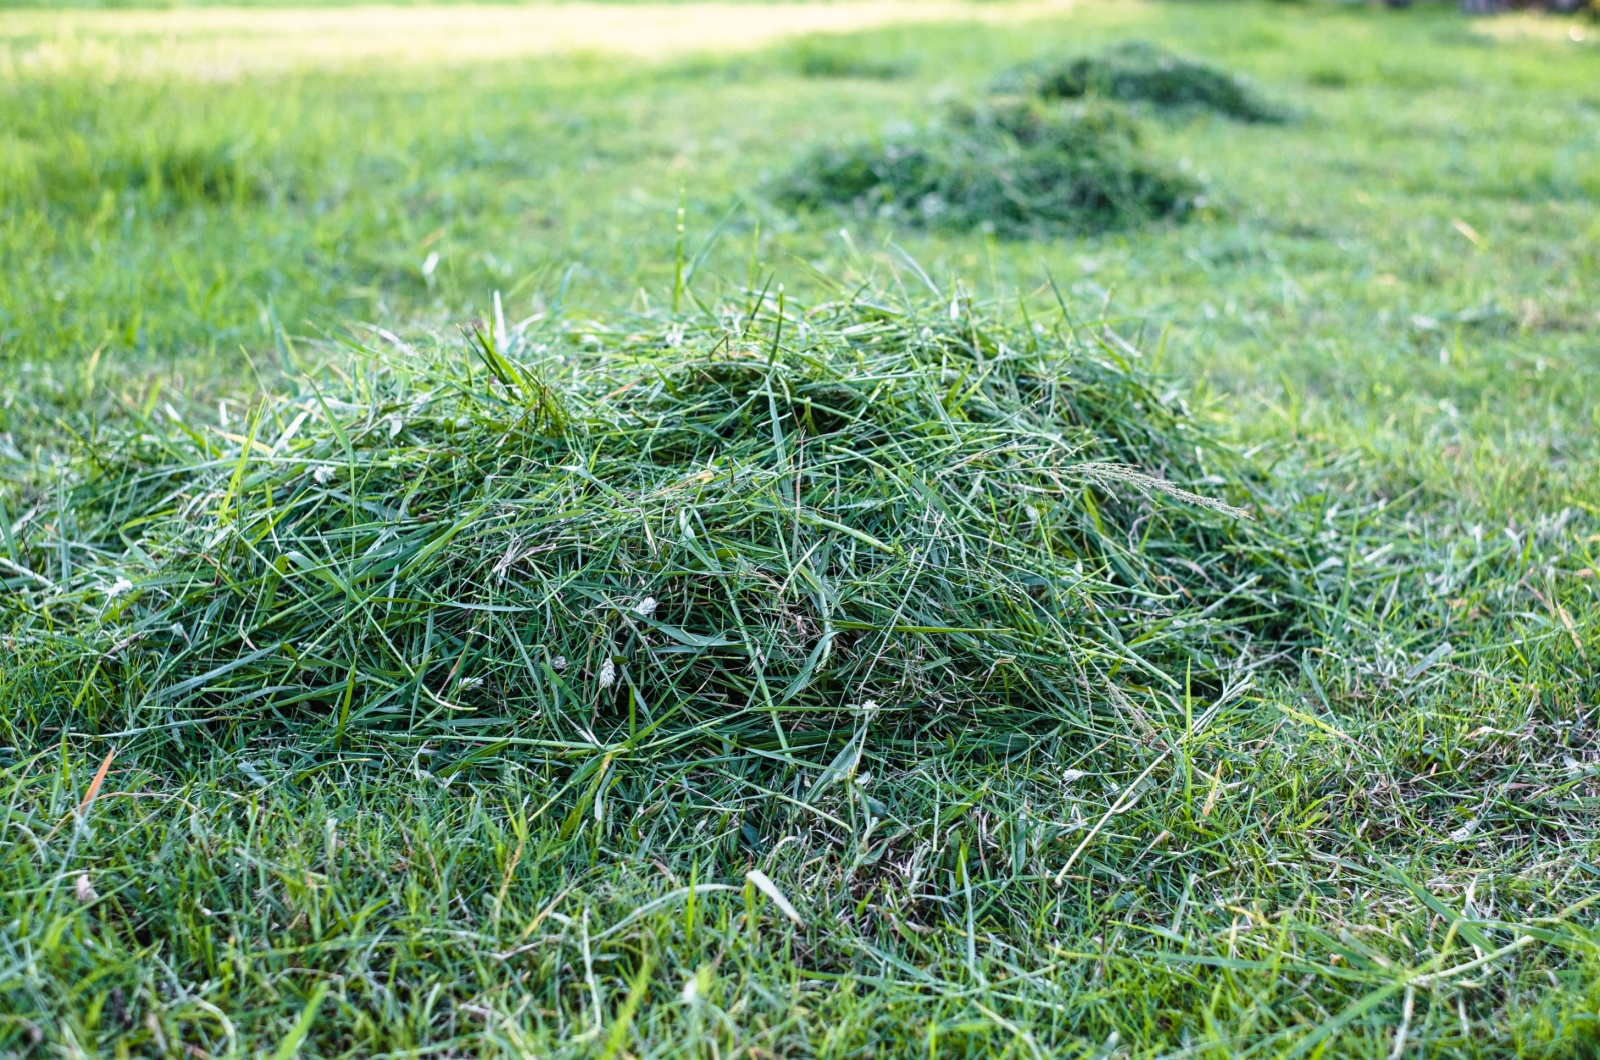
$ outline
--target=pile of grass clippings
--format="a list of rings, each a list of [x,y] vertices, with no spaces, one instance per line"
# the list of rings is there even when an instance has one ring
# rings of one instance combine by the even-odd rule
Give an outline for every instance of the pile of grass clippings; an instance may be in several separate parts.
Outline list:
[[[11,725],[223,750],[309,725],[329,747],[420,748],[458,769],[507,746],[579,765],[740,759],[751,776],[833,761],[871,724],[880,748],[948,738],[998,751],[1050,734],[1154,736],[1182,697],[1223,691],[1377,619],[1389,629],[1387,647],[1359,640],[1348,649],[1409,659],[1401,643],[1435,648],[1440,570],[1463,595],[1470,579],[1501,577],[1463,542],[1385,513],[1385,502],[1342,496],[1336,533],[1319,480],[1272,477],[1218,441],[1112,332],[1047,331],[986,316],[961,295],[912,302],[862,295],[802,312],[765,302],[692,321],[634,317],[421,352],[360,351],[355,370],[264,399],[241,424],[201,426],[172,408],[126,409],[126,425],[102,427],[48,489],[22,499],[31,511],[6,542],[6,642],[18,663],[2,688]],[[1353,598],[1383,609],[1379,619],[1343,617]]]
[[[981,229],[1011,238],[1125,229],[1159,218],[1181,219],[1194,207],[1200,190],[1193,181],[1142,153],[1136,124],[1115,109],[1095,104],[1061,104],[1021,98],[1000,98],[978,105],[955,105],[935,124],[879,138],[861,138],[815,148],[778,183],[775,196],[787,205],[803,207],[844,207],[862,215],[888,217],[934,228]]]
[[[598,747],[647,758],[733,745],[781,760],[827,756],[866,718],[904,733],[977,732],[1003,745],[1015,734],[1064,726],[1090,730],[1127,710],[1124,686],[1170,697],[1188,672],[1211,687],[1248,660],[1275,610],[1248,578],[1259,557],[1237,541],[1253,485],[1171,394],[1163,398],[1120,347],[983,320],[962,297],[912,305],[859,298],[756,323],[734,316],[692,325],[628,319],[509,345],[364,356],[356,375],[268,398],[229,428],[187,422],[176,410],[127,410],[133,424],[92,438],[7,570],[9,642],[29,663],[9,689],[20,718],[90,733],[174,734],[223,746],[285,724],[317,723],[330,744],[459,741],[456,751],[510,742],[586,758]]]
[[[1134,41],[1118,44],[1094,56],[1081,56],[1064,62],[1042,61],[1007,72],[998,81],[997,88],[1046,99],[1098,98],[1130,103],[1146,103],[1163,110],[1180,111],[1208,110],[1243,122],[1283,122],[1287,116],[1283,109],[1265,100],[1241,78],[1201,62],[1175,55],[1148,42]]]
[[[1268,987],[1294,977],[1264,1035],[1303,1052],[1349,1024],[1388,1051],[1409,990],[1472,975],[1527,1004],[1559,973],[1583,999],[1594,976],[1587,819],[1596,795],[1589,724],[1596,688],[1583,516],[1568,511],[1504,534],[1461,527],[1446,504],[1377,487],[1354,467],[1262,466],[1221,442],[1104,322],[1037,326],[947,292],[914,299],[864,291],[803,312],[761,296],[688,319],[617,316],[419,349],[356,349],[223,425],[146,398],[90,432],[74,460],[25,489],[0,542],[0,768],[13,782],[13,964],[40,950],[42,975],[0,981],[0,1007],[69,1027],[85,978],[188,1030],[212,1056],[235,1034],[200,1017],[227,1010],[243,1039],[271,1047],[330,994],[314,1031],[322,1054],[363,1042],[462,1040],[454,1011],[509,1013],[495,1024],[577,1055],[600,1035],[703,1041],[683,984],[756,1014],[727,1026],[786,1056],[829,1032],[796,1022],[786,982],[814,976],[804,1004],[832,1019],[866,993],[884,1006],[884,1055],[916,1052],[979,991],[1043,1043],[1097,1044],[1159,1013],[1172,1050],[1213,1011],[1216,966]],[[89,831],[76,792],[107,747],[121,772]],[[36,907],[79,918],[98,949],[48,948],[64,935]],[[445,1017],[402,1034],[379,1022],[437,1002]],[[1450,907],[1488,871],[1493,913]],[[1469,1018],[1494,1027],[1503,1003],[1474,985]],[[1145,1007],[1105,1006],[1099,966],[1121,968],[1112,987]],[[1255,993],[1239,992],[1229,1019],[1260,1019]],[[803,910],[761,912],[756,887]],[[157,974],[203,994],[137,987]],[[1342,925],[1377,922],[1369,942]]]

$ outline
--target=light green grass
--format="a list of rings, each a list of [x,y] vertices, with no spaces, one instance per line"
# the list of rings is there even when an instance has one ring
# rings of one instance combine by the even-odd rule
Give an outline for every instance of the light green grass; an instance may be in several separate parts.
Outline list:
[[[232,84],[15,80],[0,98],[0,351],[8,563],[84,584],[54,599],[13,567],[2,572],[0,1048],[124,1055],[273,1053],[341,1054],[734,1055],[1391,1055],[1404,1021],[1403,1055],[1592,1055],[1600,1028],[1595,732],[1600,605],[1600,374],[1594,295],[1600,54],[1567,42],[1488,43],[1451,12],[1222,5],[1100,9],[1032,28],[928,27],[660,67],[587,60],[281,76]],[[391,445],[384,472],[479,484],[502,413],[473,422],[471,456],[453,457],[447,435],[348,438],[417,371],[368,321],[422,348],[465,395],[498,393],[452,326],[503,312],[557,352],[643,345],[670,330],[682,200],[692,297],[749,313],[767,350],[781,281],[791,313],[862,285],[929,312],[913,260],[948,297],[963,283],[994,333],[1083,356],[1128,355],[1101,324],[1144,352],[1133,364],[1246,454],[1179,470],[1194,487],[1261,505],[1260,532],[1282,533],[1278,625],[1248,611],[1176,635],[1263,650],[1252,687],[1224,699],[1213,652],[1167,658],[1169,698],[1116,671],[1135,708],[1077,718],[874,727],[853,782],[804,798],[846,745],[823,741],[786,766],[735,719],[651,758],[635,751],[622,714],[593,749],[519,746],[553,719],[497,715],[478,742],[426,711],[415,732],[338,709],[340,690],[219,725],[157,729],[124,713],[168,677],[117,662],[123,652],[187,667],[208,593],[178,549],[153,556],[186,630],[114,652],[97,640],[116,604],[86,581],[137,559],[125,546],[206,531],[216,519],[269,509],[297,479],[247,462],[216,426],[238,437],[264,390],[341,400],[303,427],[331,465]],[[815,139],[884,131],[1033,58],[1142,37],[1247,73],[1299,117],[1274,128],[1203,118],[1146,124],[1148,150],[1207,181],[1210,206],[1184,225],[1040,244],[925,232],[776,210],[760,191]],[[86,498],[83,485],[168,463],[174,484],[229,497],[188,528],[130,492]],[[341,556],[367,518],[352,501],[317,530]],[[905,76],[828,79],[820,48]],[[347,681],[377,648],[357,635],[327,653]],[[795,926],[744,875],[762,869],[802,913]],[[1149,559],[1150,523],[1116,524],[1126,554]],[[120,750],[94,806],[73,814],[110,745]],[[1013,506],[1009,547],[1033,549],[1033,521]],[[138,503],[157,519],[120,528],[107,514]],[[216,449],[208,457],[163,411],[167,404]],[[637,540],[602,520],[583,540]],[[747,577],[792,569],[756,555]],[[319,579],[319,608],[348,597]]]

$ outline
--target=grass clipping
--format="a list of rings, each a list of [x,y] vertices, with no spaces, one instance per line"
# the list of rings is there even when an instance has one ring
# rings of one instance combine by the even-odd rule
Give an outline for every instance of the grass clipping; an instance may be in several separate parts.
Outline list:
[[[464,755],[516,743],[556,754],[684,757],[733,745],[777,761],[828,758],[867,723],[911,739],[951,732],[1004,745],[1016,735],[1128,723],[1132,697],[1184,695],[1185,675],[1211,688],[1248,653],[1267,605],[1237,538],[1250,519],[1197,485],[1247,504],[1250,483],[1228,471],[1231,457],[1138,370],[1127,343],[1104,331],[1089,340],[986,320],[961,296],[897,304],[866,299],[691,323],[631,319],[513,341],[401,354],[364,351],[357,374],[266,399],[232,428],[188,423],[173,409],[103,432],[80,458],[52,537],[19,542],[9,573],[14,716],[82,732],[237,747],[243,738],[310,729],[329,741],[454,747]]]
[[[1241,78],[1201,62],[1175,55],[1147,42],[1133,41],[1114,46],[1097,55],[1079,57],[1066,61],[1044,61],[1017,69],[999,78],[998,89],[1049,100],[1095,98],[1130,103],[1144,103],[1169,111],[1210,111],[1244,122],[1280,122],[1286,119],[1285,111],[1264,99]]]
[[[1194,207],[1199,188],[1192,180],[1147,157],[1140,149],[1137,127],[1125,114],[1095,103],[1061,103],[1022,98],[1001,98],[978,105],[952,105],[939,123],[880,138],[861,138],[815,148],[775,186],[776,198],[787,205],[809,208],[843,207],[863,216],[879,216],[935,228],[980,229],[1013,238],[1126,229],[1160,218],[1182,218]]]

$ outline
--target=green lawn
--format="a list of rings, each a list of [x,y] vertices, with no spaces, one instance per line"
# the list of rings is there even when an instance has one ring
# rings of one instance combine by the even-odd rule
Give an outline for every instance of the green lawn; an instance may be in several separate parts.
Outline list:
[[[0,22],[0,859],[0,1050],[22,1055],[447,1055],[1590,1056],[1600,1049],[1600,828],[1600,676],[1600,46],[1553,18],[1471,24],[1451,9],[1176,3],[1095,5],[1037,22],[910,25],[741,53],[639,60],[598,55],[110,75],[117,63],[29,64],[35,29]],[[483,727],[347,734],[336,694],[182,725],[116,707],[176,683],[176,672],[123,688],[79,634],[115,609],[109,597],[63,587],[143,531],[104,524],[90,549],[72,536],[103,514],[80,490],[143,445],[187,445],[176,422],[234,447],[203,448],[226,518],[263,394],[364,393],[395,384],[372,365],[413,344],[438,386],[474,379],[460,325],[503,317],[560,347],[588,333],[671,336],[673,303],[698,322],[760,317],[776,351],[777,298],[804,307],[860,289],[922,305],[923,273],[944,305],[968,299],[1015,345],[1048,340],[1133,358],[1244,466],[1280,476],[1292,541],[1297,650],[1262,660],[1247,688],[1173,665],[1165,698],[1110,669],[1136,713],[1016,732],[883,724],[879,743],[817,742],[802,768],[733,733],[646,754],[629,727],[586,748],[534,746],[535,718],[485,717]],[[921,123],[1016,62],[1142,37],[1241,72],[1295,116],[1282,126],[1140,113],[1145,150],[1203,182],[1206,204],[1189,219],[1111,235],[1014,241],[780,208],[764,192],[813,142]],[[854,779],[813,798],[798,793],[855,746]],[[797,925],[746,878],[760,868],[800,911]],[[1196,488],[1239,486],[1196,448]],[[118,752],[88,814],[74,813],[111,747]],[[914,633],[938,668],[938,634]]]

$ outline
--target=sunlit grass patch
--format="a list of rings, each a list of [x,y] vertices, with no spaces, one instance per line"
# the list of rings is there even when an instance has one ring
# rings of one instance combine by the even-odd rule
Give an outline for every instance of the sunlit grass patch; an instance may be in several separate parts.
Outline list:
[[[1075,0],[1009,0],[979,5],[959,0],[847,0],[825,3],[796,0],[778,3],[646,3],[565,2],[518,5],[445,4],[272,7],[189,6],[170,10],[0,10],[0,80],[76,75],[233,81],[264,73],[404,64],[458,66],[524,57],[570,55],[628,56],[651,60],[702,53],[726,53],[761,48],[798,35],[851,33],[883,26],[942,22],[1013,23],[1071,13]]]

